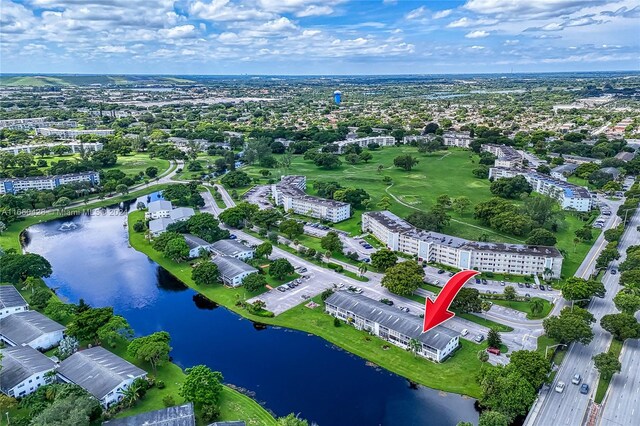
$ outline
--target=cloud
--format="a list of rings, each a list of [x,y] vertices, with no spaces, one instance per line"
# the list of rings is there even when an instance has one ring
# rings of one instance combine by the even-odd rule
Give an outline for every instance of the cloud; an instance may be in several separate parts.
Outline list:
[[[506,40],[505,41],[503,44],[506,46],[512,46],[516,45],[520,43],[520,41],[515,39],[510,39]]]
[[[412,10],[405,15],[406,20],[412,20],[419,19],[424,17],[428,11],[426,7],[425,6],[421,6],[417,8]]]
[[[447,26],[447,28],[464,28],[485,25],[492,25],[498,22],[497,20],[493,19],[479,18],[481,19],[470,19],[466,17],[463,17],[455,21],[450,22]]]
[[[295,13],[296,16],[299,17],[320,16],[333,14],[334,10],[332,7],[325,6],[311,5],[300,11]]]
[[[441,10],[434,13],[432,16],[433,19],[441,19],[449,16],[453,11],[452,9],[444,9],[446,10]]]
[[[469,38],[471,39],[488,37],[490,34],[489,32],[481,30],[476,30],[478,31],[473,31],[466,34],[465,37],[465,38]]]
[[[607,0],[533,0],[529,1],[513,0],[468,0],[463,8],[478,14],[491,15],[508,19],[521,20],[536,18],[552,18],[574,13],[588,7],[606,4]]]
[[[96,49],[98,50],[105,53],[124,53],[128,52],[128,49],[124,46],[100,46]]]
[[[180,38],[191,37],[195,35],[195,26],[190,24],[178,26],[172,28],[160,30],[160,34],[165,37],[173,39]]]
[[[214,22],[218,22],[258,20],[266,20],[275,18],[274,13],[248,7],[231,3],[230,0],[212,0],[209,4],[199,0],[189,6],[189,12],[190,16],[197,18]]]

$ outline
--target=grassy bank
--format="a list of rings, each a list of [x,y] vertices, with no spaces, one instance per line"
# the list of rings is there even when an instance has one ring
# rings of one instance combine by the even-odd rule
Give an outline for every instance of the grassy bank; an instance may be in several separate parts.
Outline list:
[[[300,330],[320,337],[346,350],[386,369],[403,376],[413,381],[435,389],[478,397],[481,392],[472,372],[478,370],[481,365],[476,356],[477,352],[482,346],[465,341],[453,357],[442,364],[436,364],[421,358],[416,358],[408,352],[346,325],[339,327],[333,326],[333,318],[323,312],[321,307],[310,309],[304,306],[305,302],[273,318],[268,318],[252,315],[237,304],[237,300],[243,300],[253,296],[241,288],[233,289],[218,285],[210,286],[200,286],[195,284],[191,278],[191,266],[187,263],[176,263],[152,249],[142,233],[135,233],[129,225],[130,241],[132,247],[142,252],[162,266],[180,280],[213,301],[226,307],[231,310],[257,322]],[[138,220],[140,212],[129,215],[129,224]],[[322,303],[316,298],[317,303]]]
[[[600,404],[604,398],[612,378],[606,379],[600,376],[596,392],[594,399],[596,403]],[[612,339],[609,349],[609,352],[613,353],[618,359],[623,346],[623,342],[615,339]]]

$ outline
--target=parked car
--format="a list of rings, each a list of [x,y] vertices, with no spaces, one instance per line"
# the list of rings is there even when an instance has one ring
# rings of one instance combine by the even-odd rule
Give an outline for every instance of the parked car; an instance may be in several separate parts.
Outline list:
[[[483,278],[482,280],[482,284],[484,285],[488,285],[486,284],[488,283],[486,279]]]
[[[475,282],[476,284],[480,284],[481,282],[482,281],[478,278],[475,278]]]
[[[501,286],[505,286],[505,281],[501,281],[500,284]]]
[[[495,355],[500,355],[500,349],[492,347],[488,347],[490,348],[487,348],[487,352],[488,352]]]
[[[361,294],[363,292],[362,288],[358,287],[356,287],[354,291],[356,292],[354,293]]]
[[[480,343],[484,340],[484,336],[480,334],[479,334],[474,337],[474,341],[478,342],[476,343]]]
[[[540,284],[539,287],[540,290],[545,290],[545,286],[542,284]]]
[[[343,288],[344,286],[344,284],[342,283],[338,283],[337,286],[339,288]]]
[[[461,332],[461,335],[464,336],[468,335],[468,331],[467,329],[463,329]]]
[[[281,287],[277,287],[277,290],[283,292],[287,291],[286,290],[285,288]]]
[[[527,283],[525,283],[525,287],[528,288],[532,287],[531,286],[531,284]]]
[[[575,374],[572,379],[571,382],[571,383],[575,385],[579,385],[581,383],[582,379],[580,375],[581,374]]]
[[[437,273],[439,274],[443,274],[445,271],[443,269],[439,269]]]
[[[407,307],[400,307],[400,310],[406,313],[410,312],[410,309]]]
[[[585,395],[589,393],[589,385],[585,383],[584,383],[580,386],[580,390],[579,390],[581,394],[585,394]]]
[[[524,286],[524,284],[522,283],[518,283],[518,287],[521,288],[525,287]]]
[[[380,302],[385,304],[389,306],[393,306],[394,304],[395,303],[391,300],[384,298],[379,300],[381,301]]]
[[[434,285],[439,285],[440,281],[439,280],[435,280],[434,283]]]
[[[229,237],[229,239],[233,239],[231,240],[237,239],[237,236],[234,234],[230,234]]]
[[[555,388],[555,391],[559,393],[562,393],[564,391],[565,387],[566,386],[564,382],[560,381],[561,382],[558,382]]]
[[[617,270],[615,269],[611,269],[610,273],[612,274],[610,275],[615,275],[617,274]]]

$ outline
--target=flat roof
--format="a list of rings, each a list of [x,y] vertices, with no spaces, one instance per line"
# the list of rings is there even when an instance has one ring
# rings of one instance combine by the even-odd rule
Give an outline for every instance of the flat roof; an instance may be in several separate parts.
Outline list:
[[[0,309],[24,306],[28,306],[28,303],[26,301],[16,288],[12,285],[0,285]]]

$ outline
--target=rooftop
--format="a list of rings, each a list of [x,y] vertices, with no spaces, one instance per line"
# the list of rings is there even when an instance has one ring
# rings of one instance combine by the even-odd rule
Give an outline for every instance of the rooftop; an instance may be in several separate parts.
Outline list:
[[[178,406],[175,406],[127,417],[114,419],[104,422],[103,425],[114,426],[195,426],[196,424],[194,411],[192,402]]]
[[[31,181],[46,180],[63,179],[76,177],[89,176],[93,175],[97,177],[98,173],[94,171],[89,171],[87,172],[74,173],[57,175],[45,176],[29,176],[25,177],[5,178],[0,179],[0,182],[11,181]]]
[[[27,311],[16,313],[0,319],[0,333],[6,338],[12,341],[17,346],[29,343],[41,336],[50,333],[65,330],[64,326],[50,319],[37,311]]]
[[[254,250],[235,240],[228,239],[224,239],[215,242],[211,245],[213,250],[223,255],[230,256],[234,256],[240,253],[244,253],[248,251],[254,251]]]
[[[171,202],[170,201],[162,200],[158,200],[156,201],[150,202],[147,207],[148,208],[148,212],[152,213],[156,213],[162,211],[172,210],[173,207]]]
[[[192,249],[204,246],[208,246],[211,244],[209,243],[203,239],[191,234],[183,234],[185,241],[190,249]]]
[[[156,219],[150,220],[148,225],[150,233],[156,233],[165,231],[168,226],[175,222],[171,219],[167,218],[160,218]]]
[[[195,212],[193,208],[187,207],[178,207],[170,211],[170,215],[171,219],[175,220],[179,220],[183,219],[188,218],[195,215]]]
[[[77,352],[61,362],[57,372],[72,382],[80,386],[100,400],[124,381],[130,379],[144,376],[146,372],[100,346],[97,346],[92,348]]]
[[[218,267],[221,274],[228,277],[234,277],[243,273],[248,272],[257,272],[257,269],[240,260],[232,257],[221,255],[213,258],[212,260]]]
[[[0,350],[2,357],[0,363],[2,367],[0,370],[0,390],[6,393],[10,389],[22,382],[34,374],[46,372],[55,368],[55,362],[37,350],[29,346],[15,346]]]
[[[28,305],[26,301],[14,286],[10,285],[0,285],[0,309],[24,306]]]

